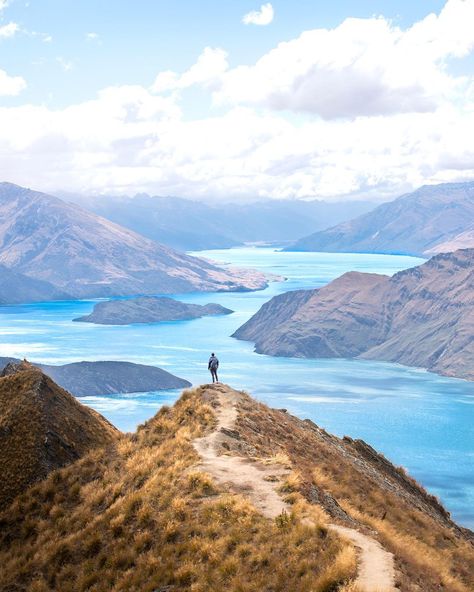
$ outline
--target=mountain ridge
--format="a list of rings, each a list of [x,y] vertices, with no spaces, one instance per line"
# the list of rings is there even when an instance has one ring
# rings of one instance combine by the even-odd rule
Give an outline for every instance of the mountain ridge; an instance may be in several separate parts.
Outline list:
[[[320,357],[351,358],[356,357],[393,362],[425,368],[443,375],[474,380],[474,340],[474,248],[437,255],[422,265],[398,272],[392,277],[376,274],[348,272],[322,288],[277,296],[268,302],[248,321],[234,333],[234,337],[255,342],[256,352],[270,355],[315,358]]]
[[[111,444],[118,435],[118,430],[97,412],[81,404],[69,393],[57,385],[37,368],[25,362],[7,364],[0,377],[0,448],[3,452],[0,456],[0,469],[2,476],[0,483],[0,508],[5,508],[17,496],[34,483],[42,480],[51,472],[76,460],[90,451]]]
[[[62,201],[58,198],[7,183],[0,183],[0,264],[29,277],[48,282],[60,290],[76,298],[198,291],[224,291],[261,289],[267,285],[264,275],[253,270],[242,270],[219,267],[207,261],[184,254],[139,235],[79,207]]]
[[[92,450],[82,458],[53,473],[17,497],[0,516],[0,589],[15,585],[17,590],[76,590],[86,587],[98,592],[114,589],[148,592],[155,590],[220,590],[258,592],[265,590],[304,592],[330,590],[373,590],[364,568],[368,550],[356,553],[354,546],[371,539],[393,564],[394,589],[413,592],[436,592],[440,589],[468,592],[474,580],[472,533],[456,525],[441,504],[405,473],[361,440],[335,437],[308,420],[297,419],[285,411],[271,409],[242,392],[220,385],[205,385],[185,392],[172,407],[164,407],[133,434],[122,434],[109,448]],[[258,501],[250,489],[256,485],[234,470],[235,463],[245,463],[252,471],[260,471],[266,492],[274,491],[290,509],[269,520],[265,515],[266,494]],[[208,462],[215,462],[228,471],[225,484],[218,479]]]
[[[205,203],[177,197],[163,197],[140,194],[133,197],[97,196],[93,198],[64,194],[64,199],[78,204],[104,217],[154,240],[158,240],[180,250],[188,251],[229,248],[247,243],[260,243],[285,244],[298,238],[303,233],[327,227],[371,209],[374,204],[367,202],[335,202],[292,200],[267,200],[242,204],[230,202],[226,203]]]
[[[302,238],[285,249],[299,251],[348,252],[398,254],[429,256],[437,253],[437,246],[453,239],[470,228],[474,219],[474,182],[465,182],[423,186],[411,193],[405,194],[393,201],[382,204],[373,210],[354,219]],[[474,246],[474,242],[467,245]]]

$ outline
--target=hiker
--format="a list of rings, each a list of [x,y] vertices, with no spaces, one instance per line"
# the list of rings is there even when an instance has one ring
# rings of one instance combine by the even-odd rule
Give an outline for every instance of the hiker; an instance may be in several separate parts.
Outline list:
[[[219,366],[219,361],[217,357],[216,357],[214,353],[212,353],[208,363],[208,369],[210,370],[212,378],[212,382],[218,382],[217,370]]]

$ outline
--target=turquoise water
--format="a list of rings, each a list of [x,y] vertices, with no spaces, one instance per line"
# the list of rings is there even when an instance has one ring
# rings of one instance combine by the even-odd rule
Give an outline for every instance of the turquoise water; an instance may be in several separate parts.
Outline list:
[[[95,301],[79,301],[33,304],[0,308],[0,355],[20,357],[51,363],[103,359],[126,360],[157,365],[198,384],[208,381],[207,359],[211,351],[216,351],[221,361],[221,379],[237,388],[243,388],[274,407],[284,407],[300,417],[307,417],[335,434],[362,438],[382,452],[396,464],[404,466],[432,492],[439,496],[458,521],[468,526],[474,526],[474,453],[473,422],[474,384],[466,381],[445,378],[420,370],[392,364],[349,360],[310,360],[275,358],[255,354],[251,343],[238,341],[228,337],[273,295],[289,290],[322,286],[348,269],[392,274],[398,270],[422,263],[420,259],[402,256],[347,254],[281,253],[269,248],[240,248],[231,250],[200,252],[199,255],[241,266],[253,267],[287,277],[287,282],[274,282],[264,291],[248,293],[185,294],[180,299],[196,303],[217,302],[235,311],[233,315],[162,324],[111,327],[72,322],[73,318],[90,312]],[[131,430],[155,413],[162,404],[171,404],[179,394],[178,390],[157,392],[82,398],[83,402],[95,408],[123,430]]]

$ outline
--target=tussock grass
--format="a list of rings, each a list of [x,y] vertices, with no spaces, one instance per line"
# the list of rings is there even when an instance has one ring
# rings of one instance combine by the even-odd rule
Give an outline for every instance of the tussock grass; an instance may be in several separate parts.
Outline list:
[[[191,441],[214,426],[215,418],[212,408],[201,389],[186,391],[173,408],[164,408],[134,434],[121,436],[113,448],[93,451],[75,463],[54,473],[19,497],[0,517],[0,590],[43,592],[152,592],[158,590],[205,592],[221,590],[240,592],[329,592],[354,578],[355,565],[351,558],[351,547],[324,528],[320,511],[312,516],[315,526],[309,526],[300,518],[315,511],[296,491],[291,513],[274,521],[267,520],[242,496],[222,492],[207,474],[196,468],[197,458]]]
[[[454,526],[436,500],[401,469],[391,465],[371,451],[359,451],[358,445],[349,439],[340,439],[330,435],[312,423],[299,420],[286,413],[279,412],[244,396],[240,406],[236,427],[246,442],[256,450],[259,457],[288,458],[293,471],[281,488],[288,503],[298,503],[298,495],[302,494],[317,507],[324,507],[327,512],[332,512],[331,521],[342,519],[345,512],[362,530],[366,528],[379,539],[385,548],[394,553],[397,571],[397,584],[403,592],[438,592],[442,590],[453,592],[468,592],[474,590],[474,546]],[[340,591],[357,592],[352,582]]]

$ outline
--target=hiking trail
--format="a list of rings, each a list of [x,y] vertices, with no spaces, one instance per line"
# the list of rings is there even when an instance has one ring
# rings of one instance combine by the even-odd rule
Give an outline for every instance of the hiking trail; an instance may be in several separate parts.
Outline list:
[[[268,518],[274,519],[283,512],[291,513],[291,506],[284,501],[276,489],[280,481],[291,471],[271,465],[264,465],[249,458],[227,454],[219,454],[219,445],[227,439],[225,431],[233,430],[237,416],[238,393],[218,383],[207,387],[218,395],[219,407],[214,410],[217,421],[216,428],[208,435],[194,440],[194,447],[202,460],[200,467],[211,475],[221,485],[228,485],[233,491],[247,496],[261,513]],[[395,585],[395,572],[393,555],[384,549],[378,541],[354,529],[330,523],[327,527],[351,541],[358,551],[358,574],[355,583],[362,592],[399,592]]]

